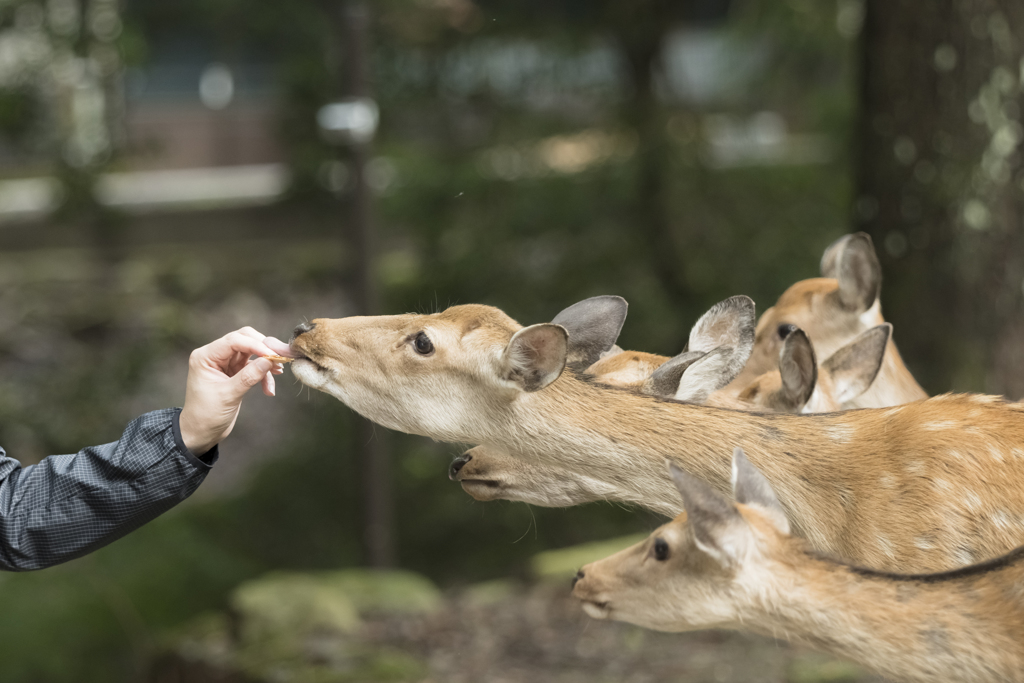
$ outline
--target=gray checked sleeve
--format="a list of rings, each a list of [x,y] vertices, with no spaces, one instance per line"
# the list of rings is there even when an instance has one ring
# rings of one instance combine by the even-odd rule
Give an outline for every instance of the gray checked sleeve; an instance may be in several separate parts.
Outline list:
[[[178,420],[180,409],[165,409],[143,414],[128,425],[119,441],[84,449],[75,454],[50,456],[35,465],[24,467],[0,448],[0,569],[18,571],[45,568],[83,555],[115,540],[153,519],[189,496],[202,482],[217,456],[216,448],[199,459],[186,448],[181,438]]]

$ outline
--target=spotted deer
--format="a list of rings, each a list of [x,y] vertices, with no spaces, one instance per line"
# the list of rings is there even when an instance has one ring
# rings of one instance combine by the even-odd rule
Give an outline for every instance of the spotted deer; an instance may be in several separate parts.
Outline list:
[[[463,304],[438,313],[314,320],[298,327],[290,346],[298,358],[291,366],[300,382],[334,396],[362,415],[386,427],[449,442],[481,444],[525,460],[560,467],[615,484],[627,500],[672,516],[680,511],[680,500],[662,464],[667,457],[724,493],[728,488],[730,463],[716,445],[727,442],[742,447],[773,484],[795,531],[819,550],[868,566],[905,571],[932,571],[961,566],[1004,553],[1024,540],[1024,407],[991,396],[947,395],[892,408],[805,415],[747,412],[697,405],[599,384],[566,367],[570,358],[577,367],[590,366],[606,349],[586,338],[572,340],[562,324],[544,323],[523,327],[496,307]]]
[[[746,366],[729,388],[736,391],[750,384],[757,376],[776,368],[780,347],[794,326],[804,330],[812,342],[819,358],[827,358],[860,334],[885,322],[882,316],[879,295],[881,288],[881,268],[869,236],[863,232],[840,238],[826,250],[821,261],[821,277],[798,282],[785,291],[774,306],[765,311],[758,322],[753,350]],[[927,398],[927,394],[916,381],[904,364],[894,341],[889,340],[881,370],[873,385],[860,395],[844,403],[845,408],[893,406]]]
[[[767,479],[752,466],[740,448],[735,451],[732,466],[733,503],[699,479],[671,465],[671,474],[686,510],[642,542],[605,559],[584,566],[578,573],[572,591],[593,618],[619,620],[658,630],[675,632],[713,628],[744,630],[789,640],[854,660],[891,680],[911,682],[954,681],[981,683],[1024,682],[1024,547],[984,563],[942,573],[894,574],[861,568],[823,557],[802,539],[792,536],[787,515]]]
[[[713,406],[752,410],[772,410],[780,412],[824,412],[840,410],[841,404],[867,389],[879,370],[892,327],[887,323],[866,332],[818,366],[810,342],[801,330],[795,330],[787,337],[780,352],[779,370],[764,373],[735,397],[720,390],[711,392],[705,403]],[[603,481],[584,472],[572,472],[562,468],[522,460],[487,446],[476,446],[453,460],[449,467],[449,478],[458,482],[469,495],[480,501],[504,500],[519,501],[544,507],[564,507],[600,500],[629,501],[630,491],[620,491],[614,481]],[[587,370],[597,381],[617,386],[644,387],[643,372],[653,372],[660,365],[647,359],[653,354],[622,352],[598,361]],[[729,378],[725,375],[713,385],[727,384]],[[627,363],[609,364],[624,355]],[[719,340],[728,345],[730,339]]]

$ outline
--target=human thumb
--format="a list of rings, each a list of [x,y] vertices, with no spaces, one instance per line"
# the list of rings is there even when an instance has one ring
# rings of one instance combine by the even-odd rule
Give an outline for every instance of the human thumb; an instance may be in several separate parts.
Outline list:
[[[232,378],[235,386],[237,395],[239,399],[254,386],[261,383],[264,376],[272,370],[273,362],[265,358],[257,358],[249,363]]]

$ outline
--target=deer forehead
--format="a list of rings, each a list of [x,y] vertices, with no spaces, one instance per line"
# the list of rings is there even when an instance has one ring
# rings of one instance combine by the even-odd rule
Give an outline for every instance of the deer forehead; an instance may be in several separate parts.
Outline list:
[[[740,400],[760,404],[771,394],[780,390],[782,386],[781,373],[777,370],[773,370],[761,374],[741,391],[738,397]]]
[[[373,354],[384,354],[420,332],[427,334],[440,353],[455,348],[467,351],[481,351],[500,352],[521,326],[499,309],[482,305],[464,305],[453,307],[436,314],[408,314],[384,316],[359,316],[335,319],[315,319],[315,329],[298,337],[296,344],[298,348],[309,355],[332,359],[351,355],[351,351]]]
[[[779,323],[788,322],[795,324],[805,330],[815,322],[823,318],[827,320],[842,313],[835,294],[838,289],[838,281],[830,278],[812,278],[795,283],[782,294],[774,306],[764,312],[758,324],[755,335],[759,338],[766,334],[774,333],[774,329]]]

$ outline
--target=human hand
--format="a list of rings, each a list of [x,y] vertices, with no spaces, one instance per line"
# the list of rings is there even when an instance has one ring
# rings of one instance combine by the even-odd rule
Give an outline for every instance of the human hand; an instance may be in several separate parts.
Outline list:
[[[263,392],[268,396],[275,396],[275,384],[273,375],[283,373],[283,366],[264,358],[250,360],[250,356],[278,355],[287,345],[271,337],[266,337],[250,327],[244,327],[193,351],[190,356],[185,401],[179,420],[182,438],[186,447],[197,456],[205,453],[231,433],[237,418],[243,396],[257,384],[262,384]]]

